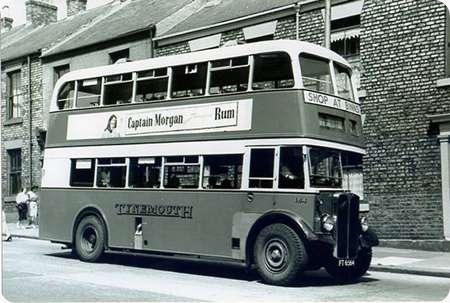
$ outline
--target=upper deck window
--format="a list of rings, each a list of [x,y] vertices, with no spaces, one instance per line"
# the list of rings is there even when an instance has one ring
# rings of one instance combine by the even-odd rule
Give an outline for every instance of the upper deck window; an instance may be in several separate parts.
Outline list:
[[[205,94],[206,83],[207,73],[207,63],[200,63],[196,64],[192,64],[173,67],[172,76],[172,97],[177,98],[195,96],[200,96]]]
[[[162,68],[160,69],[143,71],[137,73],[136,94],[136,102],[144,102],[162,100],[167,98],[168,83],[169,79],[167,68]]]
[[[100,104],[101,90],[101,78],[96,78],[92,79],[82,80],[78,81],[78,88],[76,106],[78,108],[97,106]]]
[[[354,101],[354,97],[352,87],[350,72],[348,69],[336,63],[333,65],[335,66],[335,70],[336,82],[338,92],[337,92],[340,97]]]
[[[239,57],[227,59],[212,61],[211,64],[211,76],[209,93],[213,94],[232,93],[240,91],[247,91],[248,87],[249,71],[249,61],[247,56]]]
[[[265,89],[290,88],[294,86],[294,81],[291,61],[289,55],[286,53],[267,53],[254,56],[254,68],[252,89],[256,90]]]
[[[126,74],[122,74],[109,76],[105,77],[104,91],[103,104],[106,105],[119,104],[130,103],[132,98],[133,85],[132,76],[131,72]]]
[[[326,93],[330,94],[334,94],[334,92],[330,70],[329,60],[307,54],[300,54],[300,64],[303,82],[304,87],[307,89]]]
[[[57,103],[58,109],[62,110],[63,109],[69,109],[73,107],[75,95],[75,82],[71,81],[64,84],[60,90],[58,94]]]

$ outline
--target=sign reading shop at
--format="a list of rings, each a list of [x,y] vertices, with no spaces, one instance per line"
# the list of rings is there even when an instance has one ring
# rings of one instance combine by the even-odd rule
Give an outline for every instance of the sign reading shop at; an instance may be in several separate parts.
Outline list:
[[[306,103],[310,103],[329,107],[338,109],[357,114],[361,114],[360,106],[357,104],[343,99],[328,95],[310,91],[304,90],[304,98]]]
[[[69,116],[67,138],[69,140],[95,139],[117,137],[125,137],[149,135],[159,135],[175,133],[197,133],[247,130],[251,129],[252,99],[193,105],[176,106],[161,108],[156,108],[87,114],[82,114]]]

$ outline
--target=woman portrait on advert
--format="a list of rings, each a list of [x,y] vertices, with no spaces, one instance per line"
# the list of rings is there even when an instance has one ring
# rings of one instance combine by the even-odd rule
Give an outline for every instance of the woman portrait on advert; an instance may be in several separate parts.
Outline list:
[[[102,137],[103,138],[107,138],[118,137],[120,136],[119,132],[117,128],[118,121],[117,116],[113,114],[109,118],[106,127],[103,132]]]

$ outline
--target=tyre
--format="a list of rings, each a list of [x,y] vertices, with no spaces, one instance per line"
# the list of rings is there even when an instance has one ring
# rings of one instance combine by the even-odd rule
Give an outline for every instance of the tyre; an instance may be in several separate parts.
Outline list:
[[[372,257],[372,252],[371,248],[363,248],[358,252],[358,256],[355,260],[355,265],[351,267],[338,267],[338,261],[336,258],[332,257],[325,267],[328,273],[340,282],[349,282],[354,281],[358,279],[364,275],[367,271],[369,269]]]
[[[75,239],[75,245],[74,247],[76,255],[83,261],[90,262],[94,262],[100,259],[104,251],[105,245],[105,229],[103,224],[101,220],[97,217],[92,215],[83,218],[79,223],[76,230]]]
[[[301,272],[306,268],[308,261],[307,253],[303,243],[299,235],[291,228],[283,224],[272,224],[262,229],[256,239],[254,246],[254,261],[258,272],[262,279],[267,283],[275,285],[290,285],[298,275]]]

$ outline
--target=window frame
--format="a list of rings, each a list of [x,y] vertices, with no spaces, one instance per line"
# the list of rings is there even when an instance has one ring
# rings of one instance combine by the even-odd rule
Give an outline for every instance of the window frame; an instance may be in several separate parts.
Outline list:
[[[16,148],[12,149],[7,149],[8,167],[7,165],[8,173],[8,178],[7,182],[8,186],[8,194],[9,196],[13,196],[20,192],[22,185],[22,149],[20,148]],[[18,182],[17,188],[17,192],[14,192],[13,188],[12,188],[14,181],[13,183],[12,179],[14,175]],[[14,157],[18,158],[18,163],[19,163],[17,167],[13,167]]]
[[[248,158],[247,164],[245,166],[246,170],[245,179],[245,186],[248,190],[267,191],[271,191],[278,190],[278,180],[279,162],[279,158],[280,146],[269,145],[271,146],[251,146],[247,148],[247,152]],[[260,150],[262,149],[270,149],[274,150],[272,174],[272,178],[267,177],[251,177],[251,156],[252,150]],[[272,180],[272,187],[262,188],[264,187],[250,187],[250,180]],[[243,176],[244,178],[244,173]]]
[[[343,190],[344,176],[343,172],[342,159],[342,154],[343,150],[334,149],[329,147],[323,146],[307,146],[308,168],[308,177],[309,187],[310,189],[321,190]],[[339,164],[340,182],[341,182],[340,186],[331,187],[327,186],[323,186],[323,187],[315,185],[312,184],[311,179],[312,175],[311,154],[311,149],[312,149],[315,148],[326,149],[326,150],[338,152],[339,156]]]
[[[167,67],[162,67],[164,68],[155,68],[146,70],[138,71],[135,72],[135,80],[133,86],[133,96],[132,103],[155,103],[165,101],[171,98],[169,89],[171,86],[171,74],[172,76],[171,68]],[[152,80],[160,80],[162,79],[166,79],[167,83],[166,96],[162,99],[158,99],[146,101],[137,101],[137,97],[138,83],[141,82]],[[139,73],[147,72],[148,71],[152,71],[152,76],[139,77]],[[161,69],[165,69],[167,74],[163,75],[156,75],[156,71]]]
[[[235,190],[239,190],[243,189],[244,177],[244,165],[245,161],[244,158],[244,154],[234,153],[232,154],[209,154],[201,156],[202,160],[202,168],[201,166],[202,173],[202,177],[200,181],[200,183],[201,189],[206,190],[220,191],[227,190],[225,191]],[[237,187],[235,188],[209,188],[204,186],[205,176],[204,177],[205,169],[205,164],[206,160],[205,157],[226,157],[229,156],[234,156],[239,157],[241,170],[240,177],[240,181]],[[240,167],[238,166],[240,165],[232,165],[236,168]],[[235,181],[237,185],[237,180],[235,180]],[[236,176],[239,172],[237,171]],[[207,177],[210,178],[210,176]]]
[[[129,187],[128,181],[129,179],[129,170],[130,164],[129,166],[130,159],[129,157],[101,157],[99,158],[95,158],[95,169],[94,184],[93,188],[100,189],[128,189]],[[110,187],[106,186],[104,187],[102,186],[98,186],[98,168],[101,167],[122,167],[125,166],[125,182],[123,187],[109,186]],[[101,160],[102,159],[111,159],[111,163],[109,164],[99,164],[99,160]],[[112,163],[112,159],[121,159],[121,158],[125,159],[124,163]]]
[[[299,64],[300,76],[302,85],[302,89],[305,89],[313,91],[319,93],[337,96],[337,91],[334,71],[333,60],[329,58],[325,58],[317,55],[302,51],[298,54],[299,60]],[[303,69],[301,65],[301,61],[300,58],[302,55],[306,55],[306,57],[309,57],[316,60],[323,61],[327,61],[328,71],[330,78],[331,84],[332,85],[328,87],[334,91],[330,92],[315,89],[313,90],[305,87],[303,79],[309,79],[322,83],[328,83],[327,81],[303,76]],[[295,88],[295,83],[294,86]]]
[[[24,99],[25,94],[22,88],[22,69],[15,69],[17,70],[8,71],[6,74],[7,79],[6,84],[6,93],[7,107],[6,105],[7,111],[6,120],[20,119],[23,117],[22,106]],[[14,115],[14,105],[17,101],[17,115]],[[20,93],[14,94],[15,88]],[[17,84],[15,80],[17,80]]]
[[[202,190],[203,170],[203,156],[199,155],[182,155],[180,156],[164,156],[161,164],[162,174],[161,184],[161,188],[165,189],[174,190],[191,190],[195,189],[198,190]],[[198,178],[198,183],[196,187],[190,188],[176,187],[178,188],[172,187],[166,187],[165,184],[166,179],[165,178],[165,170],[166,166],[197,166],[199,167]],[[179,157],[183,158],[183,161],[178,161],[171,162],[167,161],[167,159],[173,157]],[[186,157],[198,157],[198,161],[194,163],[195,162],[186,162]]]
[[[164,163],[163,156],[143,156],[133,157],[129,156],[131,157],[127,157],[128,161],[128,167],[127,172],[128,170],[127,179],[127,187],[125,188],[136,189],[145,189],[147,190],[154,189],[154,190],[163,188],[164,167]],[[139,159],[143,159],[145,158],[154,158],[156,162],[156,160],[158,157],[161,161],[159,169],[160,170],[159,175],[159,186],[155,187],[137,187],[133,185],[131,181],[133,172],[132,171],[132,160],[136,159],[137,161],[137,165],[139,165]]]
[[[69,186],[72,187],[79,188],[77,187],[84,188],[93,188],[95,184],[96,164],[96,159],[94,158],[70,158],[71,162],[69,178]],[[92,175],[92,185],[88,185],[84,186],[80,185],[72,185],[73,181],[73,179],[74,167],[76,170],[76,161],[78,161],[79,160],[89,160],[91,161],[93,177]]]

